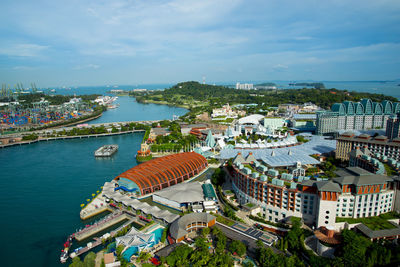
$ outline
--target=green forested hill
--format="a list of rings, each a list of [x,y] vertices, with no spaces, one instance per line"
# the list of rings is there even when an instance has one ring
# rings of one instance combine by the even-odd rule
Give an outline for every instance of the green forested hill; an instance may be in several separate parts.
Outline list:
[[[214,106],[227,103],[234,104],[247,104],[251,103],[262,104],[266,106],[275,106],[284,103],[302,104],[306,102],[311,102],[324,108],[328,108],[333,104],[337,102],[342,102],[346,100],[358,101],[364,98],[369,98],[373,101],[381,102],[386,99],[393,101],[398,101],[393,97],[380,94],[376,94],[356,92],[350,92],[342,90],[332,89],[309,89],[311,88],[279,90],[274,89],[258,90],[238,90],[222,86],[217,86],[197,83],[199,82],[190,81],[188,82],[183,82],[163,91],[152,91],[145,94],[135,94],[137,100],[142,102],[146,101],[167,103],[174,105],[186,105],[191,107],[196,106]]]

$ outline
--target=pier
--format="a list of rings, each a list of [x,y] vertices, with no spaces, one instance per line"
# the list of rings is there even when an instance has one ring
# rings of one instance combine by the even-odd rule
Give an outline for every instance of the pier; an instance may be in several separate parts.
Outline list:
[[[92,242],[91,246],[86,246],[78,251],[76,252],[72,252],[70,255],[71,258],[73,258],[77,256],[79,256],[102,244],[102,239],[98,237],[95,237],[94,240],[96,241]],[[113,231],[110,232],[110,236],[113,237],[121,230],[126,227],[130,225],[131,223],[135,221],[134,217],[133,219],[132,217],[129,221],[124,224]]]
[[[80,241],[85,239],[114,225],[124,220],[132,220],[135,218],[130,215],[129,214],[118,211],[109,215],[99,222],[92,225],[83,229],[80,231],[75,233],[74,236],[76,240]]]

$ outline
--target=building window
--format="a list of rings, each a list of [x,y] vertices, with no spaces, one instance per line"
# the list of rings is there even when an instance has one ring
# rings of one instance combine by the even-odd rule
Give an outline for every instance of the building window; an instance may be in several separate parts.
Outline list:
[[[329,214],[329,211],[326,211],[326,214]]]
[[[325,220],[325,224],[328,224],[330,222],[326,221]]]

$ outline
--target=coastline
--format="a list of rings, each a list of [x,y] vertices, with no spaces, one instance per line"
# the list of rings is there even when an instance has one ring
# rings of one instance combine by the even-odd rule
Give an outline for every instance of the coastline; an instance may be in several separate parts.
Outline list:
[[[87,138],[108,136],[121,135],[126,134],[139,132],[143,132],[145,130],[132,130],[128,131],[113,133],[108,133],[98,134],[86,135],[68,136],[54,137],[44,138],[40,138],[36,140],[32,140],[20,142],[13,143],[4,145],[0,145],[0,149],[8,147],[16,146],[20,145],[26,145],[43,141],[63,140],[70,139],[75,139],[80,138],[78,139]]]
[[[165,101],[159,101],[149,100],[145,100],[139,101],[136,99],[137,102],[143,104],[149,104],[164,105],[168,106],[173,107],[183,108],[188,110],[189,113],[190,111],[190,107],[187,105],[172,104]]]
[[[54,126],[45,127],[38,129],[37,129],[30,131],[26,131],[29,132],[34,132],[43,130],[54,129],[62,127],[74,126],[75,125],[86,122],[100,118],[103,114],[103,112],[100,112],[102,113],[92,116],[88,116],[90,117],[80,120],[79,117],[76,121],[72,122],[64,122],[67,124],[62,124]]]

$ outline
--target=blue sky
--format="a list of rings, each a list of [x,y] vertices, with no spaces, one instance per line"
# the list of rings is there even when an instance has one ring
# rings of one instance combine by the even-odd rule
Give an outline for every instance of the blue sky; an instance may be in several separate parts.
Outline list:
[[[199,1],[177,0],[165,1],[141,0],[97,0],[89,1],[81,0],[55,1],[1,0],[0,7],[2,18],[0,25],[0,83],[14,84],[20,82],[27,85],[33,82],[40,86],[169,83],[206,78],[207,82],[258,80],[387,80],[400,78],[400,0],[331,0],[327,1],[251,0],[205,0]]]

